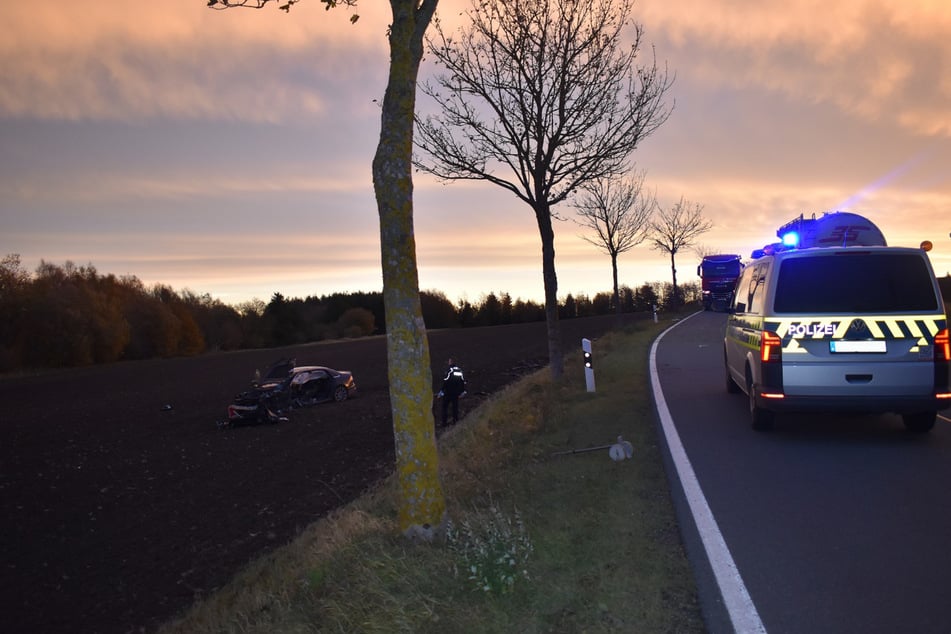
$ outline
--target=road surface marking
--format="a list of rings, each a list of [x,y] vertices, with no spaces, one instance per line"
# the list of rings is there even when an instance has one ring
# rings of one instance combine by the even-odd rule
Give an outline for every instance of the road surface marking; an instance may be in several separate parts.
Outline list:
[[[758,633],[765,634],[766,630],[753,603],[709,506],[703,494],[695,473],[685,451],[666,404],[657,371],[656,352],[661,339],[670,331],[685,321],[684,319],[662,332],[653,343],[650,353],[650,371],[653,394],[672,459],[679,476],[688,503],[734,630],[737,634]]]

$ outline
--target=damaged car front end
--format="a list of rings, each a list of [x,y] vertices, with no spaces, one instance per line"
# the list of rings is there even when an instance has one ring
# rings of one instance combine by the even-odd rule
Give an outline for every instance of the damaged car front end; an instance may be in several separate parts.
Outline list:
[[[342,402],[356,395],[356,385],[352,372],[332,369],[325,366],[297,366],[294,359],[280,361],[271,366],[261,379],[258,372],[251,389],[238,393],[228,408],[228,425],[274,423],[287,420],[287,414],[293,409],[307,407],[326,402]]]

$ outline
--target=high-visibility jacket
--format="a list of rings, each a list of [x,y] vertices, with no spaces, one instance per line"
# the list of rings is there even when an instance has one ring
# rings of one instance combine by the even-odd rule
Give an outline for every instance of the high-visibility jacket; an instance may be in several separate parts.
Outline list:
[[[462,370],[457,366],[452,366],[448,368],[447,373],[443,380],[441,391],[448,396],[457,396],[466,390],[466,381]]]

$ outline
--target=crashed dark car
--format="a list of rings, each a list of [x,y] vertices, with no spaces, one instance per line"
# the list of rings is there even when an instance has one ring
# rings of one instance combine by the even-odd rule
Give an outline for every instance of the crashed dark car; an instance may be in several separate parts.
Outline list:
[[[356,395],[356,384],[351,372],[338,370],[323,366],[296,366],[294,360],[282,360],[274,365],[260,378],[252,382],[252,388],[237,394],[228,408],[228,420],[230,424],[276,422],[286,419],[286,414],[293,409],[307,407],[326,402],[341,402]]]

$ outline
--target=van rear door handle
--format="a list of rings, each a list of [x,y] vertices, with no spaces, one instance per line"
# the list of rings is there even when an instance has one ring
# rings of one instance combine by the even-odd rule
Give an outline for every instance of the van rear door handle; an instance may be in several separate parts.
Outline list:
[[[845,377],[847,382],[854,384],[859,384],[870,383],[873,378],[873,374],[847,374]]]

